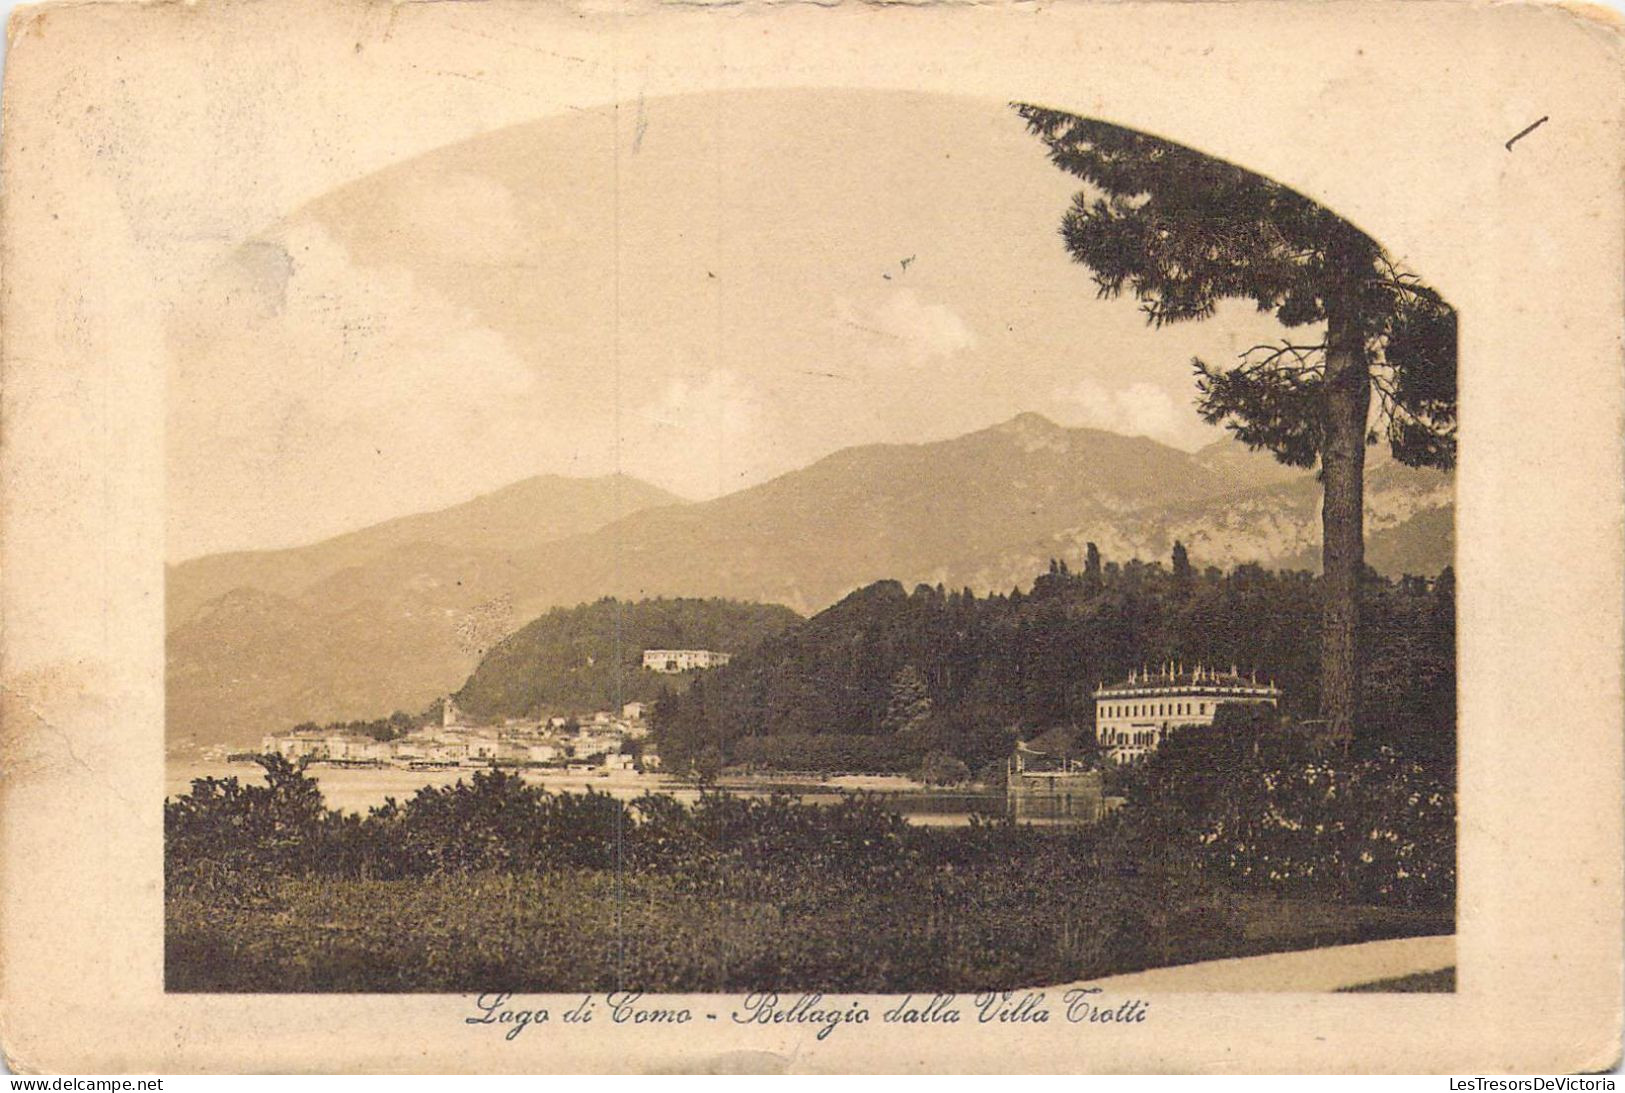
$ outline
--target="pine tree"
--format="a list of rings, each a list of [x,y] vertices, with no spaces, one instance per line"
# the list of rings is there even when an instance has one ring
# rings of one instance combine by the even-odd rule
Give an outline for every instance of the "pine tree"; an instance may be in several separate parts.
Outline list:
[[[917,669],[911,664],[906,664],[896,673],[891,683],[891,693],[882,723],[883,730],[890,732],[902,732],[919,727],[930,716],[932,705],[926,686]]]
[[[1175,590],[1181,596],[1188,596],[1194,587],[1194,575],[1187,551],[1182,542],[1175,540],[1172,551],[1172,565]]]
[[[1098,593],[1103,586],[1101,556],[1097,545],[1093,542],[1087,542],[1084,572],[1083,576],[1086,593],[1090,595]]]
[[[1308,467],[1319,463],[1323,490],[1322,712],[1337,733],[1352,732],[1360,689],[1356,641],[1363,556],[1363,490],[1365,446],[1378,440],[1378,429],[1368,429],[1373,391],[1379,400],[1377,423],[1400,463],[1449,468],[1455,458],[1456,314],[1438,293],[1399,269],[1373,240],[1330,211],[1284,186],[1184,146],[1113,124],[1029,105],[1016,105],[1031,133],[1043,141],[1054,164],[1086,183],[1062,218],[1061,235],[1072,258],[1090,269],[1101,298],[1132,292],[1152,325],[1209,318],[1223,298],[1249,300],[1289,329],[1310,327],[1324,334],[1253,348],[1228,368],[1194,360],[1200,415],[1211,424],[1223,424],[1253,449],[1267,449],[1285,464]]]

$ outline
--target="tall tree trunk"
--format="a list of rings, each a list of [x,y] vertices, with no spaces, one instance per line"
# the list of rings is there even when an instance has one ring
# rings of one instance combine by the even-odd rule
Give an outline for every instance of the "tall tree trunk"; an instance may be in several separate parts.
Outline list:
[[[1321,713],[1338,739],[1350,740],[1355,727],[1360,687],[1357,641],[1359,629],[1359,586],[1364,564],[1363,523],[1363,488],[1366,432],[1371,398],[1369,364],[1356,308],[1357,289],[1340,293],[1342,300],[1328,303],[1326,366],[1326,417],[1323,450],[1323,603],[1321,673]]]

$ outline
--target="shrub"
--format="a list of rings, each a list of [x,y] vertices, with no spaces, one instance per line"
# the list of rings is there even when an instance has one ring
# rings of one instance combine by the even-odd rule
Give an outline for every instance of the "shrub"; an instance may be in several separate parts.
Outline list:
[[[246,787],[235,778],[197,780],[191,793],[166,803],[166,891],[236,907],[270,900],[270,878],[315,876],[382,880],[481,873],[534,874],[577,870],[670,876],[688,893],[717,893],[732,885],[781,893],[827,873],[861,885],[896,886],[913,871],[957,870],[1031,861],[1064,846],[1067,884],[1101,876],[1119,884],[1143,876],[1203,873],[1222,883],[1282,894],[1425,908],[1449,908],[1455,894],[1455,793],[1432,769],[1387,752],[1359,759],[1264,760],[1224,734],[1191,730],[1177,735],[1125,784],[1130,802],[1101,827],[1042,830],[975,818],[963,829],[912,827],[876,796],[849,796],[837,805],[807,805],[785,796],[760,798],[705,792],[690,806],[653,794],[627,802],[596,792],[554,795],[504,771],[478,772],[469,781],[423,789],[401,804],[392,799],[363,817],[327,810],[315,782],[281,758],[266,757],[266,785]],[[964,781],[970,775],[961,761],[940,753],[929,756],[923,775],[936,785]]]
[[[1418,797],[1407,768],[1239,770],[1198,816],[1137,801],[1102,826],[1053,828],[976,818],[959,828],[910,826],[877,795],[852,796],[828,806],[707,792],[689,806],[659,794],[622,802],[598,793],[554,795],[502,771],[386,804],[365,816],[330,813],[300,770],[272,763],[265,788],[205,779],[166,809],[169,876],[165,979],[169,990],[600,991],[613,987],[674,991],[813,990],[874,991],[997,990],[1081,979],[1150,966],[1439,929],[1443,915],[1350,909],[1355,898],[1431,907],[1449,844],[1427,842],[1392,819],[1417,815],[1437,835],[1448,800]],[[1306,837],[1302,818],[1348,810],[1337,831]],[[1316,907],[1246,895],[1252,885],[1280,894],[1334,896]],[[1329,853],[1350,869],[1333,883],[1310,865]]]
[[[938,751],[926,756],[921,766],[920,779],[928,785],[945,786],[962,784],[970,780],[970,770],[964,762],[953,756]]]
[[[221,901],[234,903],[262,897],[264,873],[300,874],[328,866],[333,858],[327,853],[342,822],[338,814],[325,808],[317,783],[285,758],[272,755],[257,758],[265,771],[265,786],[243,785],[237,777],[195,779],[190,793],[165,802],[166,890],[208,892]]]
[[[1336,759],[1294,758],[1282,761],[1248,748],[1245,737],[1216,730],[1185,730],[1175,734],[1147,764],[1119,823],[1140,844],[1140,855],[1188,859],[1230,881],[1289,895],[1311,895],[1436,909],[1452,905],[1455,897],[1455,793],[1438,769],[1382,750],[1369,757]]]

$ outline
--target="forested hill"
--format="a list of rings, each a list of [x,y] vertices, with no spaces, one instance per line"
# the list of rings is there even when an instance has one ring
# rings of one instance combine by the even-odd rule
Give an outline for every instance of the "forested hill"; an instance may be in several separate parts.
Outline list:
[[[662,689],[683,683],[676,677],[642,670],[640,653],[647,648],[700,648],[737,654],[799,621],[801,617],[788,608],[720,599],[666,598],[629,602],[608,598],[576,607],[553,609],[502,640],[485,657],[455,697],[461,709],[478,718],[506,717],[616,709],[627,701],[654,699]]]
[[[657,705],[655,726],[663,757],[677,765],[710,751],[708,762],[750,761],[795,766],[800,755],[904,769],[930,752],[945,752],[976,768],[1006,755],[1014,740],[1063,727],[1085,736],[1093,725],[1092,688],[1168,660],[1253,672],[1282,686],[1286,713],[1312,718],[1318,703],[1320,605],[1318,579],[1307,572],[1271,572],[1250,564],[1225,573],[1134,562],[1069,574],[1061,564],[1036,580],[1031,591],[982,597],[920,585],[911,593],[895,580],[869,585]],[[1367,742],[1394,743],[1413,753],[1454,754],[1454,579],[1447,569],[1435,582],[1409,577],[1395,583],[1369,572],[1365,590],[1366,701],[1360,731]],[[831,734],[867,738],[836,747]]]

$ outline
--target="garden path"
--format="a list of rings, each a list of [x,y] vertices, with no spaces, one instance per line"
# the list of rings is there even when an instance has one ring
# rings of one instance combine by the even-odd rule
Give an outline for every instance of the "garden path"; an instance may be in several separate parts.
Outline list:
[[[1454,934],[1396,939],[1250,957],[1218,960],[1154,969],[1045,989],[1060,992],[1076,987],[1101,987],[1107,995],[1121,995],[1124,991],[1174,993],[1327,992],[1454,967],[1457,956]]]

